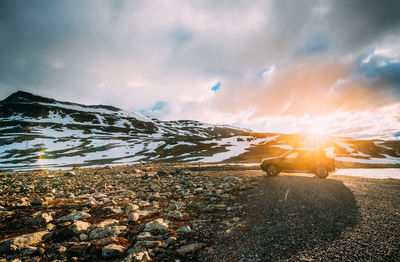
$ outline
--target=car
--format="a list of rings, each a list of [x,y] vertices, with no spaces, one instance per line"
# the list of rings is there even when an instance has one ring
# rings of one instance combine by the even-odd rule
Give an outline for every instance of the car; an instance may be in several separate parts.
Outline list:
[[[289,172],[314,173],[317,177],[321,178],[325,178],[332,172],[336,170],[335,162],[334,158],[331,158],[327,156],[325,151],[321,150],[300,149],[296,150],[292,150],[286,153],[279,157],[264,158],[260,166],[262,170],[266,172],[268,176],[277,176],[281,172]]]

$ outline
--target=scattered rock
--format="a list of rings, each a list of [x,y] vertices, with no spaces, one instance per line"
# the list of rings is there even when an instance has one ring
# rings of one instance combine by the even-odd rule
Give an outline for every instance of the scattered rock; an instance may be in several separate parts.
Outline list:
[[[36,196],[30,199],[30,204],[33,205],[42,205],[43,203],[42,197],[41,199],[39,196]]]
[[[57,248],[57,252],[61,254],[62,253],[66,252],[67,248],[64,246],[60,246]]]
[[[109,237],[118,236],[123,231],[126,229],[126,226],[116,226],[119,224],[119,220],[109,219],[94,225],[93,225],[88,229],[89,237],[91,240],[104,238]]]
[[[170,218],[174,219],[175,220],[179,220],[183,217],[182,212],[178,211],[173,212],[170,216]]]
[[[152,260],[147,251],[143,251],[143,252],[138,253],[134,255],[134,261],[137,262],[147,262]]]
[[[134,197],[136,194],[131,190],[126,190],[122,192],[121,195],[121,196],[126,197]]]
[[[103,210],[105,213],[118,214],[122,213],[122,210],[120,208],[112,207],[104,207]]]
[[[162,177],[166,176],[169,174],[164,170],[160,170],[157,172],[157,176]]]
[[[130,204],[126,206],[124,210],[125,213],[128,214],[139,209],[139,206],[135,204]]]
[[[176,242],[177,238],[176,240],[176,237],[170,237],[167,239],[167,243],[171,244],[175,242]]]
[[[64,176],[71,177],[75,177],[76,175],[76,173],[72,171],[67,171],[69,172],[64,173]]]
[[[27,234],[4,240],[0,242],[0,254],[7,253],[17,250],[21,249],[27,246],[34,246],[42,241],[44,236],[49,233],[46,231],[40,231],[42,232],[38,232]]]
[[[225,204],[217,204],[213,206],[214,209],[219,210],[226,210],[226,208],[227,208]]]
[[[78,212],[74,212],[68,215],[58,218],[57,221],[60,222],[70,221],[82,219],[90,217],[90,214],[89,214],[85,212],[80,211]]]
[[[50,214],[46,213],[43,213],[39,214],[30,219],[28,222],[30,225],[35,226],[46,224],[51,221],[53,220],[53,218]]]
[[[126,221],[130,222],[134,222],[138,221],[139,217],[140,217],[139,213],[135,212],[131,213],[128,217],[128,220]]]
[[[22,248],[20,252],[21,254],[25,256],[32,255],[37,251],[37,247],[27,246],[23,248]]]
[[[83,233],[82,232],[79,236],[80,241],[84,241],[88,240],[88,235],[87,235]]]
[[[83,256],[81,255],[85,254],[89,247],[90,247],[91,243],[85,242],[83,242],[75,244],[66,251],[72,255]]]
[[[177,231],[179,232],[188,233],[192,231],[190,227],[187,225],[185,226],[184,226],[178,229]]]
[[[112,244],[105,246],[102,250],[102,256],[106,258],[117,257],[123,255],[124,251],[125,253],[126,248],[122,246],[114,244]]]
[[[140,233],[135,237],[139,240],[144,240],[142,239],[152,238],[152,234],[149,232],[142,232]]]
[[[119,221],[115,219],[108,219],[93,225],[95,227],[99,228],[103,228],[112,226],[120,224],[119,223]]]
[[[70,227],[70,229],[74,232],[72,233],[79,235],[77,234],[85,233],[90,226],[91,225],[90,223],[78,220],[75,220],[73,224]]]
[[[168,227],[168,222],[164,220],[161,218],[154,220],[145,224],[145,227],[144,231],[152,232],[155,231],[165,231]]]
[[[177,201],[177,202],[170,203],[170,204],[166,210],[167,212],[170,211],[177,210],[183,208],[183,204],[181,202]]]
[[[190,252],[194,252],[204,247],[204,244],[202,243],[194,243],[196,244],[191,244],[183,246],[178,249],[177,248],[177,253],[181,255],[184,255]]]
[[[162,246],[162,242],[160,241],[139,241],[135,243],[139,244],[139,245],[147,248],[151,248],[158,247]]]
[[[28,198],[24,197],[21,198],[16,200],[12,202],[11,206],[18,207],[26,207],[30,206],[30,202]]]

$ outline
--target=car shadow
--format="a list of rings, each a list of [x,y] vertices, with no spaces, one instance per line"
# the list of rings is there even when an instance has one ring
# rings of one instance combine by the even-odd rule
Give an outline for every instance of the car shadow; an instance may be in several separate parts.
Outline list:
[[[332,179],[321,179],[291,175],[258,178],[256,187],[241,201],[246,204],[243,227],[239,228],[229,235],[218,241],[220,243],[227,243],[212,255],[212,260],[227,261],[242,261],[245,257],[247,261],[271,261],[292,259],[303,250],[312,249],[319,245],[326,246],[341,235],[344,230],[357,224],[358,214],[358,208],[353,193],[340,181]]]

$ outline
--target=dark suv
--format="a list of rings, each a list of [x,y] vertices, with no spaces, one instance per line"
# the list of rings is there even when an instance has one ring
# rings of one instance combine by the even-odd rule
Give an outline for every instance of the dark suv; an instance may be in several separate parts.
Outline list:
[[[263,159],[263,160],[260,166],[263,171],[267,172],[268,176],[277,176],[281,171],[290,172],[305,172],[314,173],[317,177],[321,178],[325,178],[332,172],[336,170],[335,163],[334,159],[327,157],[325,151],[319,150],[292,150],[279,157],[275,157]]]

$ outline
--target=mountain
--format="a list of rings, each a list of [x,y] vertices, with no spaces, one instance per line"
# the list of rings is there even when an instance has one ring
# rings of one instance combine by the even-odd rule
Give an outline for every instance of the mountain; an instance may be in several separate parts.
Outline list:
[[[76,166],[131,164],[142,162],[212,162],[259,163],[263,157],[279,155],[292,148],[306,147],[310,145],[304,135],[295,134],[255,133],[250,130],[221,125],[212,125],[190,120],[170,121],[162,121],[107,105],[85,105],[68,102],[63,102],[25,92],[18,91],[0,102],[0,170],[25,170],[45,168],[62,168]],[[356,140],[348,138],[332,137],[326,143],[335,154],[338,161],[344,166],[365,164],[384,165],[400,165],[400,141],[366,140]]]

